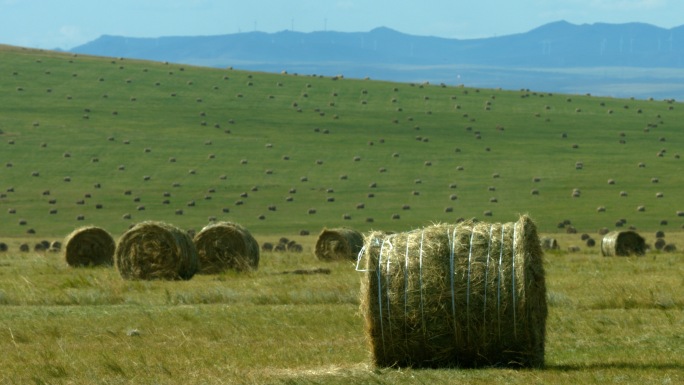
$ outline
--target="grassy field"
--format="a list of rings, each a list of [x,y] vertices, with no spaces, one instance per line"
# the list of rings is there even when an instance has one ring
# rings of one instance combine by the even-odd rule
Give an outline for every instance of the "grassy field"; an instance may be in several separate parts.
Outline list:
[[[554,95],[527,90],[509,91],[284,74],[255,73],[106,58],[86,57],[0,46],[0,239],[10,250],[0,254],[0,383],[67,384],[103,383],[264,384],[561,383],[634,383],[675,384],[684,381],[684,262],[681,253],[650,252],[643,258],[602,258],[597,247],[586,247],[579,234],[586,233],[599,240],[598,229],[633,226],[652,244],[656,230],[665,230],[667,242],[683,250],[680,149],[684,140],[681,104],[670,101],[614,99],[583,95]],[[501,222],[515,221],[520,213],[529,213],[543,234],[556,236],[563,250],[545,255],[549,307],[545,369],[412,370],[371,367],[359,309],[359,273],[352,262],[322,263],[312,255],[317,233],[324,227],[348,226],[364,232],[373,229],[397,231],[470,217]],[[197,276],[188,282],[125,281],[111,268],[72,269],[58,253],[18,252],[19,244],[61,239],[75,228],[89,224],[103,227],[117,237],[133,224],[145,220],[162,220],[194,231],[214,220],[231,220],[246,226],[260,243],[286,236],[304,245],[304,253],[264,253],[257,273]],[[330,269],[330,274],[292,275],[293,270]],[[579,232],[571,235],[557,224],[567,221]],[[580,252],[566,252],[569,245],[580,246]]]
[[[474,217],[503,222],[515,220],[520,213],[529,213],[543,232],[562,232],[557,223],[568,220],[581,232],[594,233],[602,227],[613,228],[619,220],[642,231],[678,229],[684,222],[677,198],[683,184],[680,155],[684,134],[678,125],[684,116],[678,102],[612,99],[574,95],[552,95],[524,90],[518,92],[304,76],[241,72],[118,59],[93,58],[9,48],[0,49],[0,101],[3,111],[0,117],[0,192],[2,237],[24,237],[29,231],[39,237],[61,237],[82,224],[102,225],[116,235],[140,220],[155,219],[198,230],[212,219],[237,221],[256,233],[294,235],[305,229],[316,234],[321,228],[344,225],[359,229],[405,230],[435,222]],[[571,197],[576,188],[581,196]]]
[[[0,345],[2,349],[0,383],[71,384],[101,383],[234,384],[336,384],[359,383],[382,384],[452,383],[490,384],[611,383],[676,384],[684,380],[684,296],[684,261],[679,254],[655,254],[640,258],[603,258],[587,250],[573,254],[562,252],[546,255],[549,316],[547,324],[546,369],[516,370],[499,368],[458,370],[375,369],[370,364],[359,308],[359,275],[352,262],[321,263],[312,256],[312,243],[305,243],[304,254],[263,254],[259,271],[248,275],[231,274],[198,276],[187,282],[123,281],[112,268],[72,269],[57,254],[3,254],[0,266]],[[298,269],[330,269],[330,274],[297,275],[285,273]]]

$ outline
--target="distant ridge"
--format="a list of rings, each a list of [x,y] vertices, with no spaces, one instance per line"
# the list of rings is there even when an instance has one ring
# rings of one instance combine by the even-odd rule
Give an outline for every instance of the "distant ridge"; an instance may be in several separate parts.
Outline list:
[[[141,38],[104,35],[86,44],[73,48],[70,52],[103,56],[135,58],[216,67],[232,66],[238,68],[271,72],[284,71],[328,75],[343,74],[350,77],[363,77],[399,81],[435,81],[449,84],[465,82],[471,85],[510,88],[535,88],[539,85],[551,86],[550,91],[569,91],[564,86],[577,86],[577,79],[568,82],[567,76],[549,76],[549,72],[557,74],[571,68],[629,68],[634,69],[661,68],[684,70],[684,26],[666,29],[643,23],[612,24],[600,23],[576,25],[562,20],[538,27],[525,33],[478,39],[454,39],[409,35],[382,26],[367,32],[341,32],[325,31],[308,33],[284,31],[274,33],[250,32],[213,36]],[[641,84],[652,81],[630,71],[602,71],[603,83],[622,83],[627,78],[640,77],[630,80]],[[583,79],[590,85],[597,85],[593,74],[591,79]],[[657,82],[664,82],[662,76],[656,74]]]
[[[608,24],[603,23],[576,25],[563,21],[543,25],[526,33],[489,38],[462,40],[408,35],[382,26],[367,32],[346,33],[342,32],[313,32],[307,33],[288,31],[273,33],[251,32],[214,36],[137,38],[105,35],[91,42],[74,48],[70,52],[108,56],[122,56],[162,61],[199,62],[212,66],[223,66],[235,62],[285,64],[289,63],[338,61],[398,64],[462,64],[560,67],[577,66],[581,67],[616,66],[684,68],[684,26],[671,29],[665,29],[642,23]]]

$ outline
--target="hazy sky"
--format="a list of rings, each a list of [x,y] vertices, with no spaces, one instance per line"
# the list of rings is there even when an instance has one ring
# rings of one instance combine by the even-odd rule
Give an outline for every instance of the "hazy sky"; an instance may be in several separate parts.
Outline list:
[[[643,22],[669,28],[684,24],[684,0],[395,0],[50,0],[0,0],[0,44],[6,44],[40,48],[59,48],[68,49],[92,40],[104,34],[137,37],[216,35],[253,31],[274,32],[291,29],[302,32],[329,30],[349,32],[368,31],[383,25],[408,34],[437,36],[462,39],[521,33],[552,21],[565,20],[576,24],[600,22],[616,23]]]

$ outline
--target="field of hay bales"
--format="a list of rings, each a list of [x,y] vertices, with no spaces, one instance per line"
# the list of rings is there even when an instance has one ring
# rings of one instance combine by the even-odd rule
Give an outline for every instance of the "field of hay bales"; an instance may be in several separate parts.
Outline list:
[[[508,91],[424,84],[403,84],[308,75],[256,73],[137,61],[123,58],[97,58],[5,47],[0,52],[0,100],[3,110],[0,120],[0,217],[4,237],[61,236],[82,225],[97,225],[118,236],[137,221],[160,220],[198,231],[211,221],[237,221],[255,233],[295,235],[304,230],[314,234],[326,227],[403,231],[431,223],[473,218],[504,221],[525,213],[534,218],[542,232],[565,232],[564,221],[580,232],[595,233],[601,228],[632,227],[646,231],[680,229],[684,221],[678,197],[682,183],[680,157],[684,135],[679,126],[684,110],[674,101],[615,99],[581,95],[556,95],[530,90]]]
[[[684,277],[681,194],[682,108],[676,101],[616,99],[584,95],[558,95],[530,90],[509,91],[428,84],[404,84],[297,74],[271,74],[138,61],[124,58],[99,58],[0,46],[0,250],[0,342],[2,349],[0,383],[139,383],[445,383],[677,383],[683,381]],[[360,273],[351,259],[325,261],[316,257],[316,235],[324,229],[348,228],[360,231],[402,232],[429,225],[476,218],[490,222],[514,222],[522,214],[530,215],[542,235],[554,238],[560,248],[545,252],[547,314],[545,369],[398,369],[373,367],[360,308]],[[262,245],[269,242],[274,251],[261,251],[257,268],[190,275],[178,280],[123,279],[116,266],[69,267],[64,255],[69,233],[90,226],[103,229],[117,241],[135,224],[155,220],[195,234],[211,223],[239,223]],[[630,229],[640,232],[649,248],[644,256],[601,257],[601,233]],[[658,239],[670,248],[657,249]]]
[[[544,369],[481,368],[475,369],[398,369],[373,367],[360,310],[360,274],[351,261],[322,262],[314,256],[315,243],[305,241],[303,253],[263,253],[258,271],[243,273],[229,271],[216,275],[198,275],[187,281],[124,281],[113,267],[71,268],[54,253],[2,253],[0,263],[0,345],[2,349],[0,381],[7,383],[77,383],[159,383],[334,384],[357,383],[398,384],[464,382],[478,384],[578,383],[589,384],[617,383],[674,384],[683,381],[684,299],[682,293],[684,262],[680,255],[654,253],[646,257],[605,258],[586,248],[577,253],[558,252],[545,255],[548,310]]]

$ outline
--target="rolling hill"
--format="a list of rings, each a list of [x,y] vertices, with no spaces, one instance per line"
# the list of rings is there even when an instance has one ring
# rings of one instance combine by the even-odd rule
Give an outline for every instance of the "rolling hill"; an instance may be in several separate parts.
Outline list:
[[[684,223],[678,195],[684,184],[680,156],[683,139],[681,105],[671,101],[602,98],[588,95],[562,95],[525,89],[510,91],[417,83],[404,83],[207,68],[178,64],[1,47],[0,52],[0,206],[1,237],[61,236],[82,225],[94,223],[118,235],[135,222],[154,219],[197,230],[214,219],[239,222],[257,234],[298,234],[303,230],[316,234],[323,227],[349,226],[361,230],[404,230],[432,223],[475,217],[492,221],[510,222],[523,212],[532,215],[543,232],[565,231],[569,225],[584,233],[600,229],[633,226],[639,230],[676,229]]]

